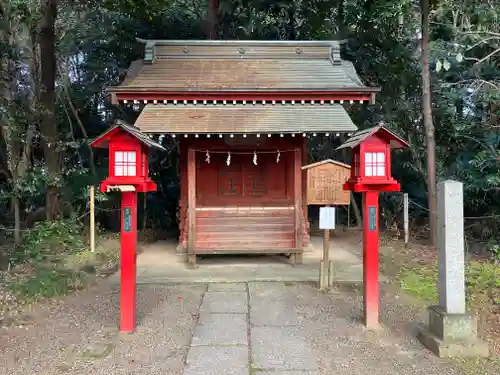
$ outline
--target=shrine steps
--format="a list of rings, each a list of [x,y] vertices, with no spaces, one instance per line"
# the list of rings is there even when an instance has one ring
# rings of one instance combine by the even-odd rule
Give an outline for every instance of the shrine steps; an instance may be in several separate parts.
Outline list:
[[[234,207],[225,209],[197,210],[196,215],[196,240],[195,245],[197,249],[226,250],[233,250],[238,249],[243,252],[261,251],[265,252],[271,249],[289,249],[295,247],[294,216],[293,208],[286,207]]]
[[[257,206],[245,207],[233,207],[196,208],[196,235],[195,246],[197,254],[222,253],[275,253],[296,250],[295,235],[295,212],[293,206],[271,207],[261,207]],[[187,220],[185,220],[180,240],[182,248],[186,248],[188,238],[187,234],[188,226]],[[309,236],[307,226],[302,224],[303,244],[305,248],[309,243]],[[304,224],[303,214],[301,211],[301,220]]]

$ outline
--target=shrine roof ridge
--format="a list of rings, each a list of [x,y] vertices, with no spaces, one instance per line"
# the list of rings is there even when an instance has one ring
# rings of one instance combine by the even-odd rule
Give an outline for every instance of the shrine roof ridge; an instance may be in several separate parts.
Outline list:
[[[343,40],[210,40],[188,39],[150,39],[136,38],[137,41],[145,44],[149,43],[159,45],[184,45],[188,44],[197,45],[239,45],[239,44],[252,46],[263,45],[289,45],[293,46],[298,45],[327,46],[339,45],[346,42]]]
[[[341,64],[342,60],[340,56],[340,46],[338,41],[271,41],[249,40],[144,40],[137,37],[137,41],[145,45],[144,64],[153,64],[157,61],[177,59],[198,59],[213,60],[221,59],[226,60],[235,59],[242,60],[289,59],[329,59],[332,64]]]

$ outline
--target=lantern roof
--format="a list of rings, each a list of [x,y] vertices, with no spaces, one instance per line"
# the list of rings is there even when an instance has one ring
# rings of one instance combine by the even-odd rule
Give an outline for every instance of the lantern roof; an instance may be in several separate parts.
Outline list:
[[[107,148],[109,142],[120,130],[125,132],[130,135],[136,139],[144,145],[149,148],[155,148],[164,151],[166,151],[164,147],[158,143],[154,141],[147,135],[143,133],[136,127],[129,124],[122,120],[116,120],[115,125],[102,134],[91,142],[90,146],[97,148]]]
[[[391,149],[405,148],[410,146],[407,142],[385,127],[382,122],[378,125],[367,129],[361,130],[355,133],[341,145],[335,150],[337,150],[349,147],[351,149],[356,147],[369,137],[375,135],[383,139],[390,145]]]

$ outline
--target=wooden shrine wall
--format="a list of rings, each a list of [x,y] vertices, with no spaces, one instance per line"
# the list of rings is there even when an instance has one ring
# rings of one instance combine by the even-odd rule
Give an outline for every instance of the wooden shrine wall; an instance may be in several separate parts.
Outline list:
[[[187,202],[187,149],[192,148],[196,149],[196,191],[197,205],[208,206],[267,204],[290,204],[294,201],[293,192],[293,168],[294,154],[291,150],[302,147],[303,139],[299,138],[276,138],[260,139],[259,144],[250,145],[244,139],[229,144],[228,140],[207,140],[203,139],[181,140],[180,154],[181,206],[185,206]],[[230,165],[226,165],[227,157],[227,151],[232,151]],[[253,151],[257,151],[257,165],[253,165]],[[205,149],[209,151],[210,162],[207,162]],[[277,150],[281,150],[279,159],[277,163]]]
[[[284,201],[291,197],[291,187],[287,185],[287,169],[290,159],[289,155],[281,155],[279,163],[276,163],[276,156],[272,154],[261,154],[257,156],[257,165],[252,164],[253,154],[232,154],[229,167],[226,163],[227,154],[211,154],[210,163],[206,162],[205,155],[198,153],[197,158],[197,203],[202,205],[221,204],[239,204],[257,202],[263,203],[277,201]]]

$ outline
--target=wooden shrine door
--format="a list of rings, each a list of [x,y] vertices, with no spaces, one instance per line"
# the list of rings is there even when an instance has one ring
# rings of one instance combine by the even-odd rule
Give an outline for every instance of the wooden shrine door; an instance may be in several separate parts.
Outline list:
[[[287,202],[287,193],[292,189],[288,187],[287,180],[288,158],[283,157],[276,163],[276,154],[258,154],[256,166],[253,162],[253,154],[232,154],[229,166],[227,163],[227,154],[214,154],[209,163],[204,163],[202,159],[198,164],[197,199],[200,204],[204,206],[260,205],[282,204]]]

